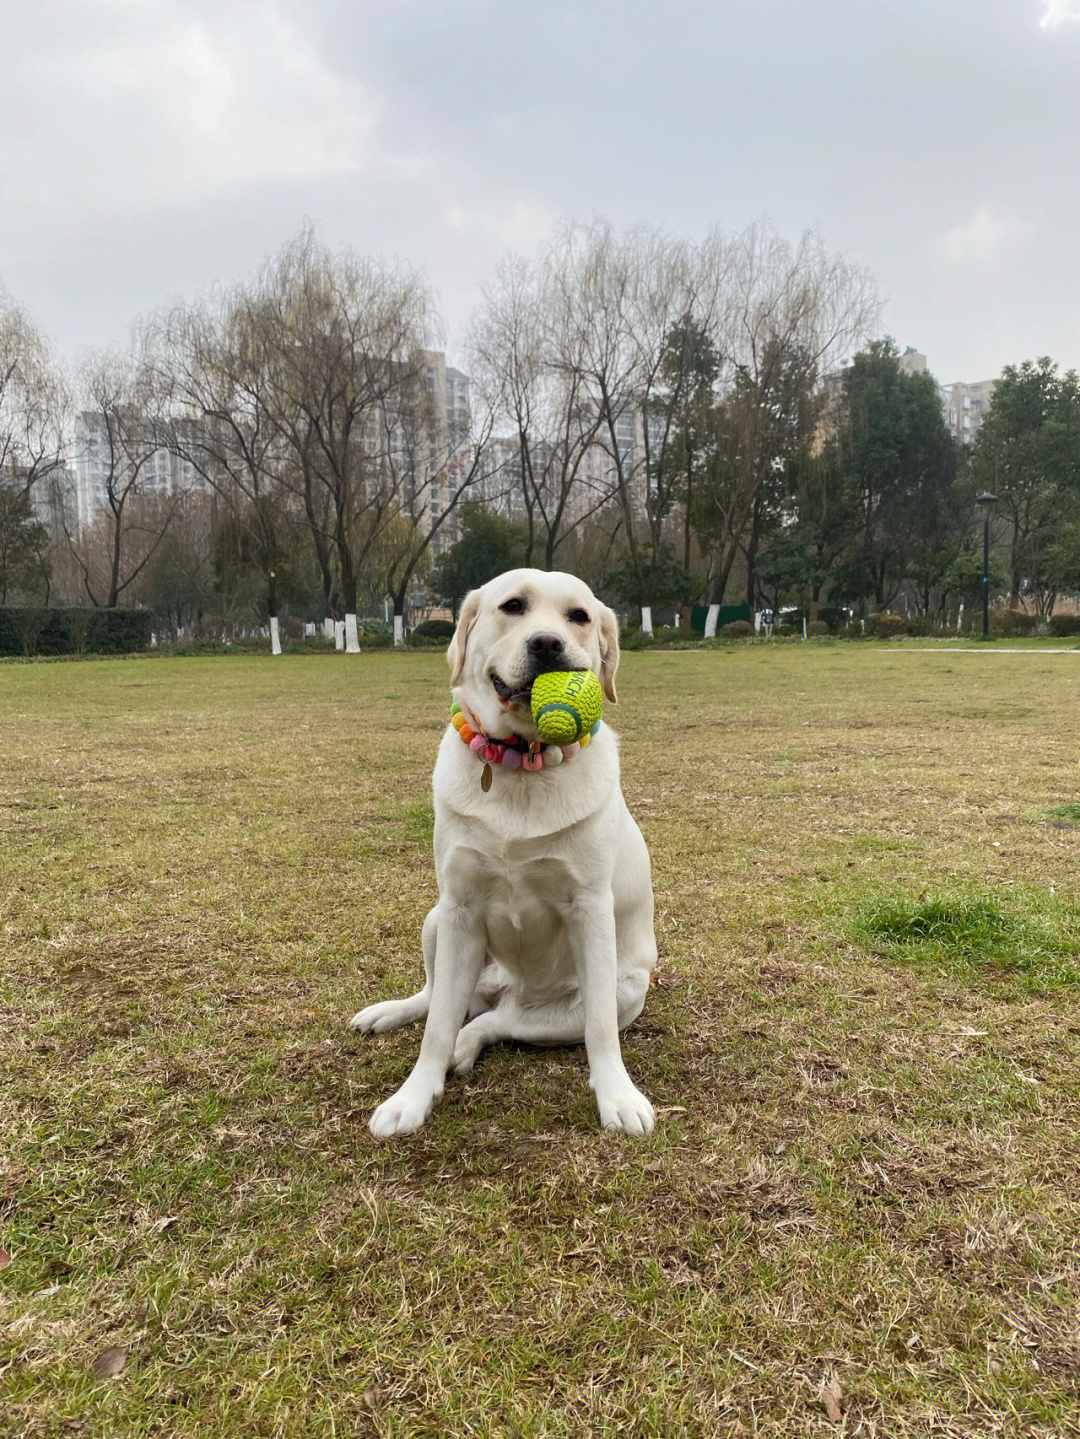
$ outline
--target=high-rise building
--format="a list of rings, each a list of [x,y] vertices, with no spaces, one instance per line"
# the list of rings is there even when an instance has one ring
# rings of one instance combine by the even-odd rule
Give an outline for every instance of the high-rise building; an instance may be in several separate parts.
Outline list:
[[[469,400],[469,379],[464,373],[448,365],[444,369],[445,401],[446,419],[449,438],[452,447],[459,445],[468,437],[471,427],[471,418]]]
[[[994,379],[973,383],[957,382],[939,388],[944,419],[947,427],[956,440],[965,445],[973,443],[987,412],[998,381]]]
[[[105,415],[99,411],[82,411],[76,418],[68,473],[72,490],[72,511],[76,529],[83,530],[108,504],[108,489],[111,474],[114,494],[127,487],[137,465],[136,492],[141,495],[168,497],[181,492],[206,491],[209,487],[191,463],[175,453],[155,444],[148,421],[142,442],[121,444],[111,432]]]

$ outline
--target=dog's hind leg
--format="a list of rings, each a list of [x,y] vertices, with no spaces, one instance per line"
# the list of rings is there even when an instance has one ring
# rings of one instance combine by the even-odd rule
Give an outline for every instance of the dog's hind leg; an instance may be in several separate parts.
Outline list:
[[[458,1075],[470,1072],[481,1050],[488,1045],[509,1040],[541,1046],[557,1046],[583,1043],[585,1036],[584,1009],[578,994],[574,992],[565,998],[540,1005],[522,1005],[510,995],[504,995],[494,1007],[480,1014],[459,1031],[453,1058],[453,1068]],[[644,986],[637,975],[619,979],[617,986],[618,1028],[623,1030],[636,1019],[644,1006]]]
[[[426,980],[424,988],[407,998],[376,1003],[358,1012],[350,1021],[350,1028],[363,1032],[382,1033],[424,1019],[428,1013],[433,977],[437,927],[437,909],[432,907],[425,919],[422,931],[422,947]]]
[[[493,1008],[473,1019],[459,1031],[453,1055],[453,1068],[456,1073],[463,1074],[471,1070],[481,1049],[491,1044],[512,1040],[539,1045],[556,1045],[581,1043],[584,1038],[584,1009],[577,994],[545,1004],[525,1007],[512,997],[506,996]]]

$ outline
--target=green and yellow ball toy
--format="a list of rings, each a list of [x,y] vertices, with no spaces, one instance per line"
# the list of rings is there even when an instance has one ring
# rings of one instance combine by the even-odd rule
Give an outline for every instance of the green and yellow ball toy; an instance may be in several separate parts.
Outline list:
[[[548,744],[567,746],[591,734],[602,718],[603,694],[599,681],[591,671],[552,671],[537,676],[532,685],[531,705],[534,722],[541,740]]]

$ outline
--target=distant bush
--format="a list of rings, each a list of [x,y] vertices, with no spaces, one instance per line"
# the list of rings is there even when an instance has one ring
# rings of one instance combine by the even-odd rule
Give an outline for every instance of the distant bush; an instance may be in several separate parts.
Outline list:
[[[745,620],[735,620],[723,625],[718,633],[725,639],[746,639],[752,637],[755,633],[753,624]]]
[[[866,618],[866,633],[875,637],[885,639],[896,637],[907,632],[907,623],[903,616],[884,611]]]
[[[432,619],[423,622],[412,630],[410,638],[416,638],[449,641],[453,635],[455,627],[452,621],[437,619]]]
[[[843,632],[849,623],[850,617],[848,611],[843,607],[831,605],[821,605],[818,612],[819,620],[827,624],[831,632]]]
[[[358,634],[358,642],[361,649],[366,650],[385,649],[393,647],[393,635],[385,629],[380,632],[372,633],[368,629]]]
[[[149,611],[136,609],[0,607],[0,655],[49,656],[72,654],[107,654],[128,653],[146,648],[150,639],[152,617]]]
[[[1076,614],[1053,615],[1049,622],[1050,632],[1057,637],[1067,637],[1080,634],[1080,615]]]
[[[1008,609],[999,616],[994,617],[997,621],[995,628],[1003,637],[1024,636],[1034,634],[1038,622],[1038,616],[1023,611]]]
[[[629,651],[640,650],[649,647],[653,642],[652,637],[642,630],[636,628],[620,631],[620,649]]]
[[[807,630],[808,636],[812,638],[827,636],[830,632],[830,628],[828,624],[821,620],[808,621]]]
[[[943,627],[940,617],[925,615],[909,617],[906,622],[906,632],[910,635],[922,637],[931,637],[941,635],[950,632],[947,627]]]

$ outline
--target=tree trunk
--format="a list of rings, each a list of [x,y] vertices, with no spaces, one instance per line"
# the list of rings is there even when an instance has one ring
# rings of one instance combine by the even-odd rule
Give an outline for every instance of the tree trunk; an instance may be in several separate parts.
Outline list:
[[[751,526],[746,548],[747,574],[747,602],[752,611],[755,607],[756,597],[755,591],[756,585],[756,556],[760,541],[760,536],[762,516],[760,498],[755,504],[751,522]]]
[[[715,603],[709,603],[707,610],[704,631],[704,638],[714,638],[716,635],[720,605]]]
[[[684,583],[688,588],[689,584],[691,542],[691,522],[693,463],[692,454],[688,447],[687,456],[686,479],[686,492],[683,521],[683,564],[684,572],[687,577]],[[687,587],[683,595],[684,607],[689,608],[691,601],[691,596]]]
[[[273,656],[282,654],[281,648],[276,595],[276,574],[271,569],[267,577],[268,582],[267,601],[272,652]]]
[[[404,643],[403,616],[400,609],[395,602],[393,618],[393,640],[395,648],[403,647]]]
[[[357,615],[354,608],[346,611],[344,624],[345,640],[345,652],[351,654],[360,654],[358,635]]]
[[[643,604],[641,607],[641,628],[643,632],[651,636],[653,631],[652,606]]]
[[[121,550],[122,506],[114,511],[113,540],[113,549],[109,593],[107,604],[107,608],[116,608],[118,603]]]

